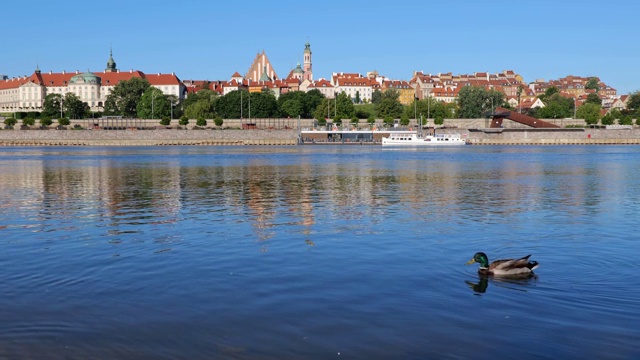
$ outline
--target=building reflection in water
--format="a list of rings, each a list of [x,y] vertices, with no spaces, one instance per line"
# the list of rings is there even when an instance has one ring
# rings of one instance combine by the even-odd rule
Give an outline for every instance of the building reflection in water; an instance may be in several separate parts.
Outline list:
[[[34,150],[26,156],[19,156],[17,161],[1,160],[0,194],[10,194],[0,207],[14,210],[14,216],[28,219],[26,226],[39,227],[54,214],[66,222],[57,226],[70,226],[86,217],[99,216],[114,234],[124,231],[135,232],[137,223],[173,224],[186,216],[224,222],[228,215],[250,222],[257,240],[266,251],[266,242],[275,237],[282,222],[300,225],[299,241],[315,245],[320,239],[313,239],[314,228],[326,218],[341,219],[349,227],[345,231],[370,231],[392,213],[406,211],[406,216],[444,222],[459,216],[464,221],[490,222],[499,220],[504,214],[530,211],[531,207],[566,206],[567,211],[595,211],[606,193],[606,184],[598,180],[600,172],[606,171],[611,181],[621,181],[614,164],[605,169],[573,165],[564,169],[542,162],[529,164],[525,169],[520,164],[504,162],[495,167],[487,166],[462,169],[462,162],[406,160],[401,167],[379,166],[372,157],[354,165],[348,161],[324,164],[302,157],[296,162],[283,165],[273,164],[261,157],[251,158],[245,163],[228,164],[223,161],[201,162],[184,165],[178,156],[155,162],[113,160],[106,154],[59,156]],[[554,188],[543,182],[549,177],[568,177],[564,187]],[[474,219],[465,219],[466,214],[473,214]],[[10,201],[21,198],[20,204]]]

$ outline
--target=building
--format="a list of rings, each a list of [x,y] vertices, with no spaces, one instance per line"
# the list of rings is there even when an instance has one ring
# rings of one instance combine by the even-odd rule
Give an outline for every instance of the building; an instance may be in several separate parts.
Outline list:
[[[111,53],[104,72],[92,72],[88,70],[82,73],[78,71],[68,73],[64,70],[60,73],[47,72],[43,74],[38,67],[32,75],[15,78],[0,80],[0,112],[38,112],[42,110],[46,96],[50,94],[59,94],[63,96],[68,93],[72,93],[89,106],[91,111],[102,111],[107,97],[119,82],[136,78],[146,79],[153,86],[159,89],[166,95],[174,95],[179,101],[183,100],[186,94],[186,87],[174,73],[168,74],[146,74],[137,70],[121,71],[116,68],[116,64]]]
[[[415,92],[414,88],[410,85],[408,81],[400,80],[383,80],[380,88],[383,93],[391,89],[395,89],[398,93],[399,96],[398,99],[402,105],[410,105],[413,103],[415,96]]]
[[[303,53],[304,60],[303,79],[306,80],[312,81],[313,79],[312,66],[312,54],[310,46],[310,43],[307,41],[305,45],[305,49]]]
[[[262,53],[258,53],[255,58],[249,69],[245,75],[245,79],[253,81],[269,81],[273,79],[279,79],[273,67],[264,50],[263,49]]]
[[[331,83],[334,87],[334,93],[336,94],[345,93],[353,101],[359,98],[360,102],[371,102],[373,92],[379,89],[380,85],[373,79],[365,77],[358,73],[346,73],[343,72],[339,73],[333,73]]]
[[[305,91],[310,91],[316,89],[322,93],[326,98],[331,99],[335,98],[335,89],[331,82],[322,78],[318,80],[307,85]],[[307,83],[305,81],[303,84]]]

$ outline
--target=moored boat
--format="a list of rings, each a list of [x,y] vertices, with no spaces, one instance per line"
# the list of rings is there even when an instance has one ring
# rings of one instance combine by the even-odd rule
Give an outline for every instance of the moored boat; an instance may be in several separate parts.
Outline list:
[[[395,134],[391,133],[388,137],[382,137],[382,146],[442,146],[461,145],[465,145],[466,141],[461,138],[460,134],[441,134],[429,135],[422,137],[415,133],[401,133]]]

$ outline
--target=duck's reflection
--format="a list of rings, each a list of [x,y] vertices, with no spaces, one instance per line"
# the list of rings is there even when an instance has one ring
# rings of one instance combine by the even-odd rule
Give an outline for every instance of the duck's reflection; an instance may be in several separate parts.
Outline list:
[[[493,285],[518,291],[527,291],[526,286],[532,285],[537,279],[535,275],[519,277],[496,277],[492,276],[478,275],[478,281],[476,282],[465,280],[465,283],[472,289],[474,293],[479,294],[485,293],[490,283]]]

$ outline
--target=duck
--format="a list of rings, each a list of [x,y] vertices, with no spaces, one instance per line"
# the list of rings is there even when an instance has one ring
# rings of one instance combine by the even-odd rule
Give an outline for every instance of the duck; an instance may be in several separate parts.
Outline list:
[[[480,266],[478,273],[481,275],[503,276],[507,277],[511,276],[518,277],[534,276],[533,270],[537,268],[540,264],[536,261],[530,261],[529,258],[531,254],[518,259],[507,259],[497,260],[490,263],[486,254],[482,252],[477,252],[472,259],[467,262],[466,266],[477,262]]]

